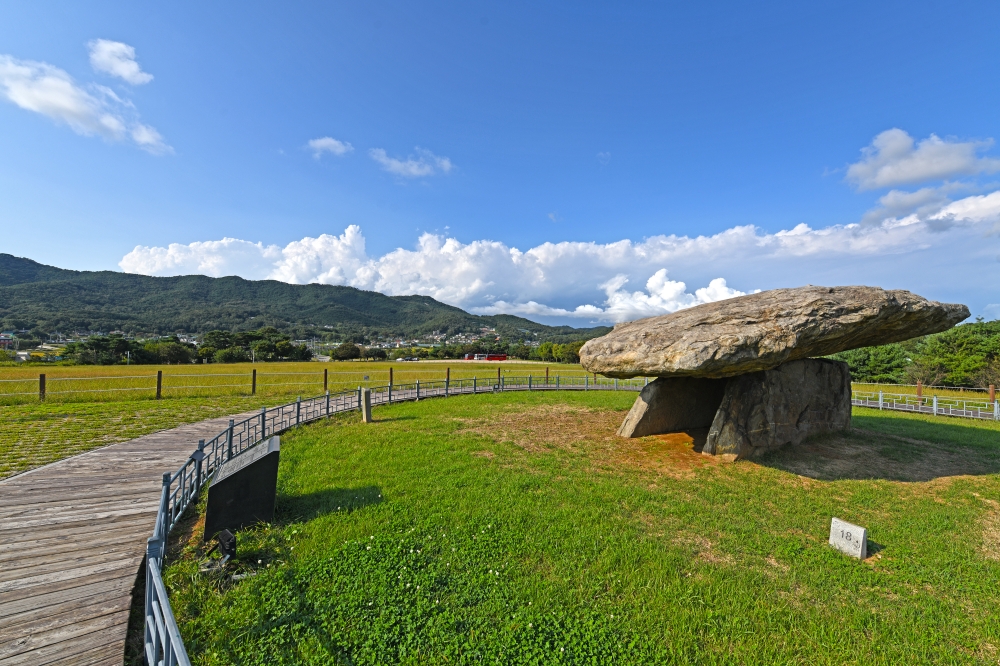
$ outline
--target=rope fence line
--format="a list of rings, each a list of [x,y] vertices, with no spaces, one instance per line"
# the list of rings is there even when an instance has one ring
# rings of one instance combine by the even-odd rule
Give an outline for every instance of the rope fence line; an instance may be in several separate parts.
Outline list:
[[[158,371],[154,374],[84,377],[50,377],[41,372],[37,378],[9,379],[0,380],[14,389],[36,384],[38,401],[87,394],[107,394],[110,400],[114,396],[131,394],[140,400],[143,392],[149,393],[147,397],[158,400],[167,397],[195,397],[217,395],[256,395],[258,391],[289,394],[293,392],[288,387],[322,386],[324,391],[333,388],[341,388],[346,382],[337,377],[350,376],[366,385],[370,383],[368,372],[382,376],[376,380],[393,384],[393,367],[386,370],[332,371],[326,368],[313,371],[260,372],[255,367],[247,373],[202,373]],[[21,390],[6,390],[0,384],[0,401],[12,398],[14,403],[23,403],[35,393]],[[440,378],[440,367],[422,369],[407,368],[406,375],[424,378],[432,373]],[[594,375],[570,370],[571,375],[563,376],[563,381],[580,380],[590,377],[595,385],[601,380]],[[246,383],[211,383],[211,379],[245,377]],[[546,367],[546,381],[559,381],[558,376],[551,376]],[[451,367],[444,367],[446,381],[451,381]],[[185,378],[181,384],[171,383],[177,378]],[[508,371],[498,367],[498,377]],[[200,382],[191,378],[202,378],[210,381]]]

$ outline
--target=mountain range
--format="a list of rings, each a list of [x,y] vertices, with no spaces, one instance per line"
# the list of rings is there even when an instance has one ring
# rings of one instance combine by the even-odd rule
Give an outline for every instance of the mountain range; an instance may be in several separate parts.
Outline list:
[[[155,277],[109,271],[74,271],[46,265],[28,259],[0,253],[0,330],[29,330],[43,334],[122,331],[135,335],[181,333],[196,334],[214,330],[242,331],[271,326],[299,337],[331,335],[340,338],[418,338],[436,331],[447,334],[478,333],[483,327],[494,328],[503,338],[563,342],[602,336],[610,327],[577,328],[545,325],[511,315],[477,316],[424,295],[391,296],[346,286],[314,284],[299,285],[270,280],[248,280],[238,277],[214,277],[201,276]]]

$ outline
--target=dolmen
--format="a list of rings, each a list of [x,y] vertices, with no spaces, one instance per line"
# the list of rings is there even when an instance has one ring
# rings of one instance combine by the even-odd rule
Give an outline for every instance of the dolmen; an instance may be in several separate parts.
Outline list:
[[[851,422],[851,378],[847,363],[821,357],[860,347],[887,344],[946,330],[970,316],[967,306],[929,301],[908,291],[864,286],[826,287],[810,286],[766,291],[684,309],[674,313],[620,324],[605,336],[588,341],[579,352],[584,369],[613,378],[656,377],[641,392],[617,433],[625,437],[707,430],[701,452],[735,459],[753,458],[786,445],[796,445],[812,434],[848,429]]]

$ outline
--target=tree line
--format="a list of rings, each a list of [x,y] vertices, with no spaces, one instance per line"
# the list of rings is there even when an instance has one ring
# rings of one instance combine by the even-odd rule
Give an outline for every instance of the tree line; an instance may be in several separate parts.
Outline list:
[[[973,323],[962,325],[945,332],[902,342],[842,352],[831,357],[849,364],[853,381],[892,384],[916,384],[962,387],[984,387],[991,384],[1000,386],[1000,320],[985,322],[980,319]]]
[[[579,352],[585,341],[580,340],[563,344],[544,342],[536,346],[526,344],[522,341],[511,342],[502,340],[491,342],[478,342],[452,345],[443,344],[432,347],[406,347],[387,350],[380,348],[367,348],[347,340],[331,351],[331,359],[338,360],[369,359],[376,360],[407,358],[434,359],[461,359],[470,354],[506,354],[509,358],[521,360],[535,360],[548,362],[579,363]]]
[[[181,342],[177,336],[144,341],[128,339],[118,334],[91,337],[84,341],[68,343],[63,353],[63,358],[81,364],[95,365],[132,364],[178,364],[199,361],[210,363],[228,363],[252,361],[263,362],[288,360],[303,361],[312,359],[312,353],[306,345],[294,345],[289,336],[272,327],[265,327],[254,331],[236,333],[225,331],[211,331],[204,336],[200,346],[191,343]]]

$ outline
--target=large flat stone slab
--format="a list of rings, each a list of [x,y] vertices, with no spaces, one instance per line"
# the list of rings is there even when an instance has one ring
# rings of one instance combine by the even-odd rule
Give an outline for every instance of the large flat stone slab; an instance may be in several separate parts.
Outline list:
[[[786,363],[774,369],[743,375],[729,379],[720,405],[713,421],[702,453],[731,456],[736,459],[757,457],[787,445],[796,445],[811,435],[848,429],[851,423],[851,380],[847,363],[825,359],[804,359]]]
[[[641,437],[649,435],[708,428],[712,425],[718,407],[721,403],[728,380],[681,377],[673,378],[659,378],[645,386],[617,432],[620,437]]]
[[[619,325],[610,334],[588,341],[580,351],[581,363],[587,371],[618,378],[649,376],[729,377],[768,370],[792,360],[827,355],[851,349],[895,342],[949,329],[970,315],[967,306],[929,301],[908,291],[863,286],[829,287],[810,286],[792,289],[780,289],[742,296]]]

